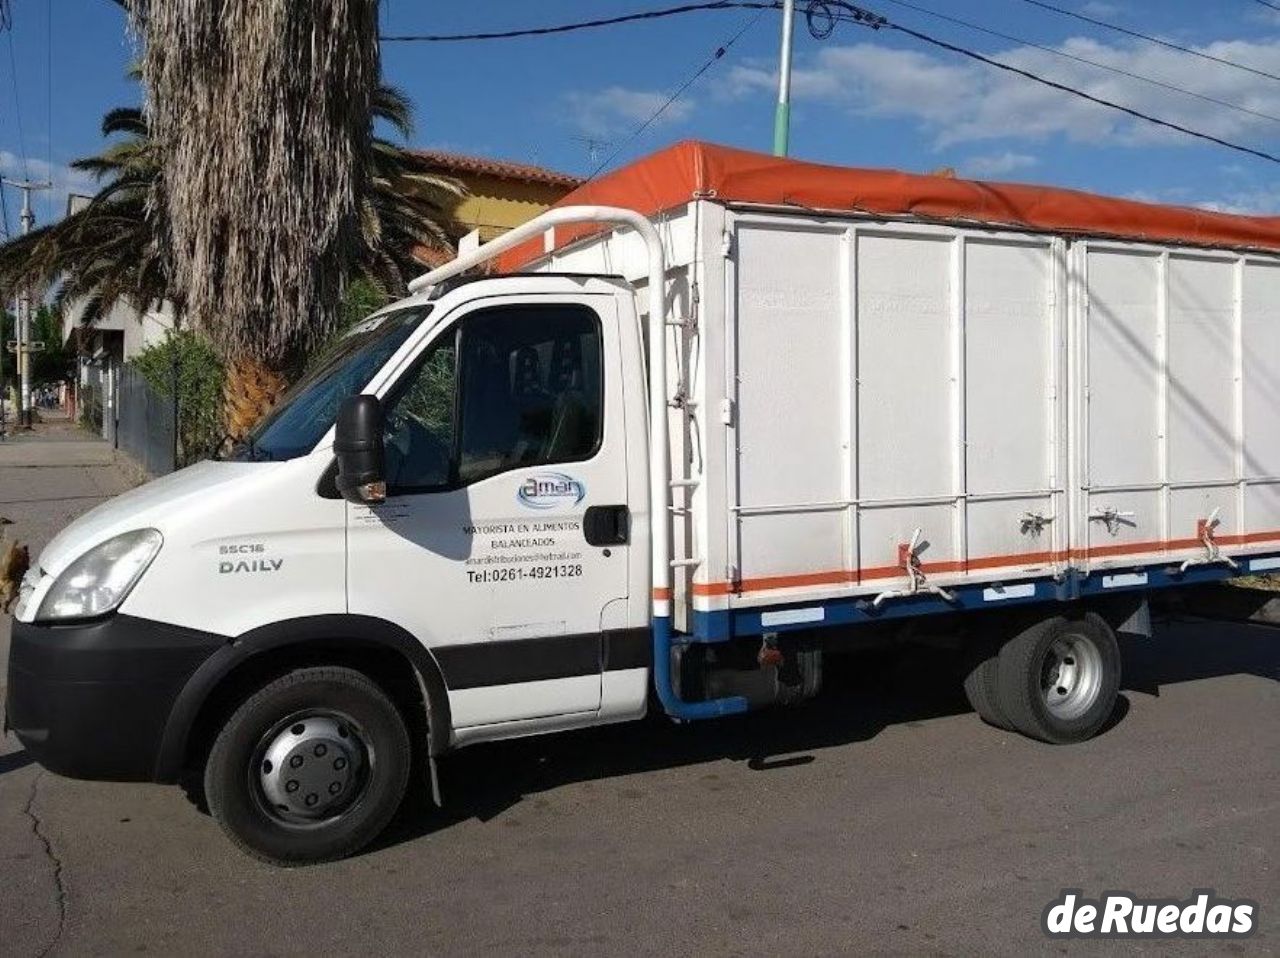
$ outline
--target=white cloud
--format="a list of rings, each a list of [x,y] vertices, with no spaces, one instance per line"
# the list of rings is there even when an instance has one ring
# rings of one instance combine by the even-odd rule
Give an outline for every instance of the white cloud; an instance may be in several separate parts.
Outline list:
[[[0,174],[9,179],[21,179],[29,176],[32,181],[53,183],[51,191],[33,191],[31,200],[37,226],[47,225],[50,219],[60,219],[65,213],[67,197],[72,193],[95,195],[99,187],[93,175],[61,165],[50,165],[46,160],[28,158],[25,164],[19,156],[9,151],[0,150]],[[6,185],[9,214],[9,228],[16,233],[20,228],[18,217],[20,206],[18,192]]]
[[[1274,216],[1280,213],[1280,180],[1268,182],[1251,181],[1245,184],[1221,190],[1217,195],[1211,196],[1184,186],[1167,187],[1154,190],[1135,190],[1126,194],[1126,198],[1142,202],[1179,205],[1232,214]]]
[[[1005,176],[1016,171],[1030,168],[1038,164],[1037,158],[1029,154],[1010,151],[1000,153],[975,156],[961,162],[959,167],[963,176],[981,178]]]
[[[619,86],[612,86],[599,91],[589,92],[573,92],[565,95],[563,99],[568,121],[585,135],[596,137],[610,137],[628,132],[654,115],[668,99],[668,95],[659,92],[629,89]],[[682,97],[669,105],[655,123],[676,123],[686,119],[693,113],[694,101]]]
[[[1076,142],[1120,144],[1191,143],[1195,140],[995,68],[938,53],[861,43],[823,48],[792,72],[795,99],[824,103],[850,117],[894,117],[917,121],[939,147],[992,140],[1040,141],[1059,136]],[[1274,122],[1058,57],[1024,45],[991,54],[1000,61],[1135,109],[1224,139],[1263,144],[1274,138]],[[1058,50],[1199,92],[1262,113],[1280,117],[1280,85],[1267,78],[1150,45],[1108,44],[1084,37],[1062,42]],[[1219,41],[1198,47],[1201,51],[1274,73],[1280,71],[1280,39]],[[731,70],[721,85],[720,95],[734,97],[772,89],[775,78],[767,65],[740,64]]]
[[[1198,202],[1194,204],[1204,209],[1251,215],[1263,215],[1274,216],[1280,213],[1280,181],[1245,189],[1231,191],[1218,198]]]

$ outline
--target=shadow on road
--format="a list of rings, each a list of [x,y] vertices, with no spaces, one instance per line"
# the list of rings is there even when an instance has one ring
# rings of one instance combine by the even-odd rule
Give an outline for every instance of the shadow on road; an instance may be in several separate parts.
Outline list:
[[[473,817],[486,822],[534,794],[577,782],[615,778],[661,769],[732,760],[763,774],[816,761],[815,751],[869,740],[891,725],[913,727],[928,720],[970,712],[959,682],[958,654],[909,646],[898,650],[827,657],[823,694],[799,709],[772,709],[736,718],[678,726],[658,715],[641,722],[477,746],[442,759],[440,770],[445,809],[435,810],[424,786],[406,801],[404,810],[373,849],[410,841]],[[1280,680],[1280,629],[1244,625],[1200,622],[1159,626],[1154,638],[1123,641],[1124,690],[1157,696],[1163,685],[1233,674],[1250,674]],[[1131,703],[1123,693],[1102,735],[1121,725]]]

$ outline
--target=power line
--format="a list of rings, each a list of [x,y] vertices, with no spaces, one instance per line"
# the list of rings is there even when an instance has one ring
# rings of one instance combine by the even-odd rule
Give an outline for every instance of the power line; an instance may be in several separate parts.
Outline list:
[[[719,60],[724,57],[729,49],[758,22],[766,10],[772,8],[772,4],[759,9],[753,17],[725,42],[716,49],[709,58],[648,117],[627,137],[619,144],[610,155],[595,168],[587,178],[587,182],[593,179],[603,170],[608,167],[627,146],[638,137],[654,122],[687,90],[709,69]]]
[[[877,16],[877,26],[899,32],[929,44],[1023,77],[1032,81],[1118,111],[1143,121],[1274,163],[1280,164],[1280,157],[1264,151],[1232,142],[1143,112],[1046,78],[1032,72],[999,61],[976,52],[889,21]],[[865,23],[867,12],[841,0],[824,0],[844,10],[854,9],[854,16],[838,13],[835,18],[848,22]]]
[[[805,12],[810,32],[815,38],[824,39],[830,35],[832,24],[837,21],[893,30],[921,41],[1163,128],[1275,163],[1280,163],[1280,157],[1169,121],[1008,64],[968,49],[897,24],[845,0],[809,0]],[[447,42],[496,39],[553,34],[712,10],[741,9],[769,10],[781,8],[780,0],[715,0],[609,18],[503,32],[441,35],[393,35],[380,38],[389,41]],[[1280,81],[1278,76],[1054,6],[1041,0],[1023,0],[1036,6],[1208,60]],[[635,138],[665,111],[729,47],[727,43],[685,84],[629,137],[626,143]],[[1280,119],[1175,87],[1182,92],[1272,120]],[[1158,84],[1162,82],[1063,54],[1068,57]],[[596,175],[625,148],[625,141],[591,176]],[[1002,36],[1014,42],[1026,42],[1013,37]],[[967,22],[945,17],[968,27]],[[974,29],[988,30],[973,24]]]
[[[1078,12],[1059,7],[1041,0],[1023,0],[1025,3],[1110,30],[1200,58],[1280,82],[1280,76],[1230,60],[1187,47],[1095,18]]]
[[[8,30],[7,33],[14,100],[14,113],[18,136],[18,142],[23,171],[23,180],[30,180],[21,114],[18,75],[15,56],[12,30]]]
[[[1280,6],[1268,0],[1256,0],[1256,2],[1263,6],[1276,11],[1280,11]]]
[[[887,2],[988,35],[1096,68],[1133,79],[1245,114],[1280,123],[1280,117],[1258,111],[1148,76],[1133,72],[996,30],[903,0],[887,0]]]
[[[690,13],[741,8],[758,9],[778,9],[780,4],[766,0],[759,2],[743,2],[739,0],[707,0],[707,2],[688,3],[677,6],[610,17],[555,25],[502,31],[458,34],[404,35],[383,35],[378,38],[384,42],[455,42],[506,39],[550,35],[663,18]]]

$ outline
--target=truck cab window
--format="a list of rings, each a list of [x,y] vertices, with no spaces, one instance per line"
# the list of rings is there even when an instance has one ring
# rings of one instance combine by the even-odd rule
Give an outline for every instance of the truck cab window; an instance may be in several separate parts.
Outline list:
[[[387,478],[392,491],[404,492],[469,484],[510,469],[583,460],[595,454],[602,436],[601,322],[593,311],[580,305],[497,307],[465,318],[457,332],[437,342],[387,405]]]

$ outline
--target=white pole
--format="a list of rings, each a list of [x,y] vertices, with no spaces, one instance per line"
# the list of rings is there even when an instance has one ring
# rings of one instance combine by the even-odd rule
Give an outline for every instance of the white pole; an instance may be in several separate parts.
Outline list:
[[[17,370],[20,381],[18,420],[19,426],[29,428],[33,422],[31,399],[30,364],[30,323],[31,303],[29,290],[24,289],[18,294],[16,327],[17,353]],[[23,203],[20,219],[23,235],[29,234],[35,220],[30,203],[30,194],[32,190],[47,189],[51,187],[51,182],[14,181],[3,181],[23,191]]]

